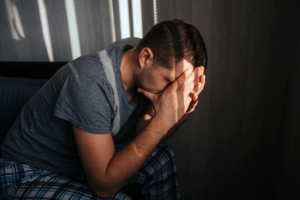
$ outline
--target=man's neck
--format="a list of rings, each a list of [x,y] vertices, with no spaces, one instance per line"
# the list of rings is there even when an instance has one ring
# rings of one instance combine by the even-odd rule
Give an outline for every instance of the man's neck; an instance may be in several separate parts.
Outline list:
[[[135,48],[131,48],[133,49],[128,50],[123,53],[122,58],[121,66],[120,68],[123,82],[126,92],[128,96],[129,100],[131,100],[135,93],[137,89],[137,88],[135,85],[133,80],[134,70],[137,64],[137,61],[138,59],[135,52]]]

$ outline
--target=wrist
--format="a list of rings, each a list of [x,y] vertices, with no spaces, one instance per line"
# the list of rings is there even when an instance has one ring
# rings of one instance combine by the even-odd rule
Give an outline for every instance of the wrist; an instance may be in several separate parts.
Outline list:
[[[195,110],[187,112],[183,115],[190,116],[191,116],[194,111]]]
[[[164,135],[171,129],[174,124],[173,122],[173,124],[169,121],[171,120],[166,120],[163,118],[157,115],[154,115],[154,116],[151,121],[151,124],[152,122],[154,126],[158,131],[159,132],[163,134],[161,135]]]

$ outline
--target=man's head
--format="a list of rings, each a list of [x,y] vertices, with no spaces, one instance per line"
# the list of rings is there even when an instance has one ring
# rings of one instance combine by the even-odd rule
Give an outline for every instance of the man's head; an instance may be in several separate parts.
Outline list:
[[[199,31],[190,23],[182,20],[174,19],[161,22],[153,26],[140,42],[135,49],[136,52],[139,56],[139,62],[140,70],[134,81],[138,87],[140,87],[152,93],[158,93],[162,91],[188,68],[194,69],[192,68],[203,66],[207,69],[207,54],[205,45]]]

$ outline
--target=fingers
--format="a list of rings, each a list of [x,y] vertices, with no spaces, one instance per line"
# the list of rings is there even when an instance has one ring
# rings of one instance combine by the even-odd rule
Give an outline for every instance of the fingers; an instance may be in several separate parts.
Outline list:
[[[194,92],[193,99],[194,102],[198,100],[198,95],[195,93]]]
[[[190,96],[192,99],[193,97],[193,96],[195,88],[195,82],[194,81],[187,87],[189,88],[186,88],[183,92],[184,100],[185,100]]]
[[[154,94],[140,88],[138,88],[137,92],[141,93],[151,101],[153,101],[154,97],[156,94]]]
[[[180,106],[179,110],[180,110],[184,113],[186,112],[189,107],[189,105],[192,100],[192,98],[190,97],[188,97],[190,92],[193,91],[195,82],[194,84],[195,77],[198,81],[199,79],[199,77],[197,77],[196,70],[194,70],[189,76],[175,92],[178,94],[176,95],[178,99],[176,100],[179,102]]]
[[[200,91],[201,93],[203,89],[206,81],[206,76],[205,75],[201,75],[200,79],[201,77],[201,79],[199,83],[201,84],[198,86],[198,92],[196,93],[200,94]]]
[[[195,85],[194,92],[198,95],[199,95],[201,91],[202,91],[204,87],[205,81],[206,76],[203,74],[205,69],[202,65],[201,68],[199,76],[199,80],[198,78],[196,82],[195,80]]]
[[[194,87],[198,84],[199,77],[199,75],[201,72],[199,69],[199,67],[196,67],[192,75],[189,76],[189,77],[177,91],[178,96],[179,95],[183,95],[185,101],[190,92],[196,91],[195,92],[198,90]]]
[[[183,85],[188,78],[193,72],[191,69],[189,69],[185,71],[180,75],[181,76],[177,78],[166,90],[175,92],[176,91]]]
[[[195,82],[198,82],[194,80],[196,79],[198,80],[197,74],[200,73],[196,70],[198,69],[194,70],[193,72],[184,82],[178,89],[178,91],[177,89],[178,94],[183,94],[185,90],[190,90],[192,91],[195,85]]]
[[[198,101],[198,96],[199,94],[203,89],[205,81],[204,68],[205,67],[196,67],[195,70],[189,73],[188,72],[187,70],[175,81],[169,86],[169,91],[176,92],[177,94],[177,99],[178,97],[180,98],[176,100],[183,103],[181,109],[184,109],[185,111],[189,108],[190,104],[194,104],[191,106],[195,107],[197,105]]]
[[[199,85],[202,85],[201,81],[201,77],[203,74],[205,69],[202,65],[201,67],[196,67],[194,71],[195,71],[194,86],[195,86],[194,88],[194,92],[195,92],[199,94],[200,92],[198,93],[199,87]]]
[[[198,90],[198,84],[200,80],[201,74],[202,76],[204,72],[204,68],[203,65],[200,69],[200,67],[196,67],[195,71],[196,69],[196,75],[194,81],[195,81],[194,86],[195,84],[194,92],[197,92]]]
[[[200,82],[197,82],[197,83],[194,88],[194,91],[191,92],[194,92],[190,95],[193,97],[195,96],[195,98],[193,98],[193,101],[196,101],[198,99],[198,95],[202,92],[203,89],[205,84],[205,80],[206,76],[205,75],[201,75],[200,78]]]
[[[197,82],[197,83],[194,88],[194,92],[192,93],[191,97],[193,97],[193,101],[197,100],[198,98],[198,96],[202,91],[204,87],[205,83],[206,76],[205,75],[201,75],[200,78],[200,82]]]
[[[191,95],[187,95],[187,98],[184,99],[184,104],[185,110],[184,108],[184,112],[185,114],[191,105],[193,101],[194,95],[189,96]]]
[[[197,105],[198,101],[198,95],[195,93],[193,93],[192,96],[189,106],[195,107]]]
[[[203,89],[205,84],[205,77],[207,77],[203,74],[205,69],[202,65],[201,69],[199,68],[196,72],[194,84],[191,84],[190,86],[185,92],[184,96],[187,96],[185,100],[186,102],[189,97],[191,98],[191,104],[195,105],[193,106],[197,105],[198,101],[198,96]],[[186,103],[188,103],[187,101]],[[199,80],[201,81],[198,81]]]

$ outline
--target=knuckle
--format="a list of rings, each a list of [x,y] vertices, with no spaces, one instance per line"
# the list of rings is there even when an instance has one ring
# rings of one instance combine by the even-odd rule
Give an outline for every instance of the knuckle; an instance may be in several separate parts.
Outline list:
[[[188,78],[189,74],[190,73],[186,72],[185,71],[184,76],[185,79]]]

